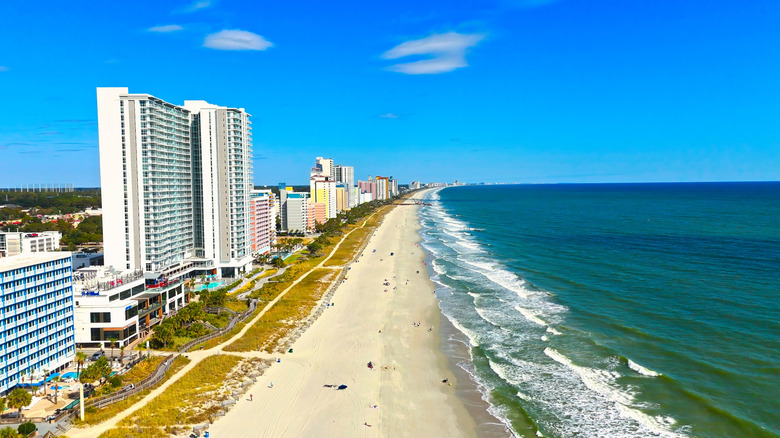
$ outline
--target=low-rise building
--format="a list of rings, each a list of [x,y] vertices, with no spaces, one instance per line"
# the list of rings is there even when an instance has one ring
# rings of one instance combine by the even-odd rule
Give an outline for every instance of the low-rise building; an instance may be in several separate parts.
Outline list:
[[[81,268],[93,266],[102,266],[104,263],[104,258],[102,253],[73,253],[72,257],[73,271],[75,271]]]
[[[149,279],[142,271],[115,272],[112,267],[94,266],[74,271],[75,321],[76,343],[81,347],[109,347],[112,339],[117,341],[116,347],[126,346],[138,339],[147,336],[153,326],[157,324],[167,315],[175,312],[190,303],[190,294],[184,286],[185,277]]]
[[[74,333],[74,318],[71,256],[70,252],[38,252],[17,255],[0,259],[0,296],[2,305],[2,317],[0,321],[0,394],[5,393],[23,381],[24,376],[30,376],[35,382],[47,372],[54,372],[63,369],[72,361],[75,354]]]
[[[0,257],[8,257],[20,254],[43,252],[58,251],[60,246],[61,233],[57,231],[44,231],[35,233],[15,232],[0,232]]]

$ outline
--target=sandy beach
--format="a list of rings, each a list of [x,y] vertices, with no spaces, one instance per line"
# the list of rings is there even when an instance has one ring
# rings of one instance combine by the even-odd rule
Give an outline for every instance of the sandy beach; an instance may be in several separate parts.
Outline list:
[[[351,269],[331,300],[332,305],[293,345],[294,353],[282,355],[251,389],[252,400],[243,400],[210,428],[211,435],[217,437],[307,437],[320,436],[357,437],[386,436],[390,437],[413,436],[476,437],[476,424],[454,392],[457,382],[440,350],[438,328],[440,313],[424,263],[425,252],[418,244],[417,206],[399,206],[389,213]],[[340,385],[347,385],[346,390],[335,389]],[[446,378],[452,385],[441,383]],[[366,365],[372,361],[373,370]]]

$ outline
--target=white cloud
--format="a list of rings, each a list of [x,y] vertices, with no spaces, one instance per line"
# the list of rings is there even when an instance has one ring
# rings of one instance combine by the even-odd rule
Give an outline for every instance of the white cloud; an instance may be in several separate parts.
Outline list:
[[[225,30],[209,35],[205,38],[203,46],[209,48],[220,50],[265,50],[274,45],[261,36],[251,32],[240,30]]]
[[[382,114],[378,116],[379,118],[392,119],[396,119],[400,117],[399,115],[392,113],[385,113],[387,114]]]
[[[183,29],[183,27],[179,25],[173,24],[171,25],[165,25],[152,27],[147,30],[151,32],[156,32],[165,33],[179,31]]]
[[[10,69],[6,66],[0,66],[0,72],[4,72],[9,70]]]
[[[468,65],[465,58],[465,54],[467,49],[476,45],[485,37],[479,34],[461,34],[456,32],[440,33],[425,38],[404,42],[381,55],[385,59],[395,59],[415,55],[427,55],[431,58],[418,61],[393,65],[388,69],[407,74],[436,74],[448,72]]]
[[[192,12],[210,7],[212,5],[212,1],[208,0],[198,0],[193,3],[187,7],[186,7],[185,11],[188,12]]]

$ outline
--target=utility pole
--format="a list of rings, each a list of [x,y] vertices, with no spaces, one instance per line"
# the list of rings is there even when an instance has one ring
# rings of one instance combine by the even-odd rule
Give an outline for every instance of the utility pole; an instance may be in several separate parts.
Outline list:
[[[84,422],[84,402],[83,383],[81,383],[79,389],[80,403],[80,420]]]

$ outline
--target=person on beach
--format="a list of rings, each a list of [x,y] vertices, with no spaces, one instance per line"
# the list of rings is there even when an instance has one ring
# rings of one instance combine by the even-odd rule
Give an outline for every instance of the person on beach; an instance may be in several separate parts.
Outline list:
[[[253,401],[253,394],[250,394],[250,401]]]

